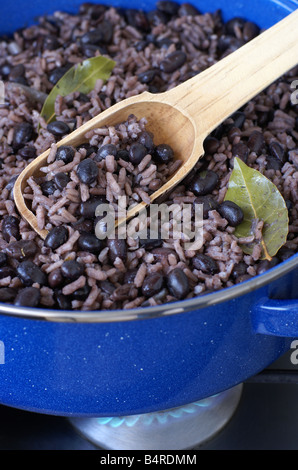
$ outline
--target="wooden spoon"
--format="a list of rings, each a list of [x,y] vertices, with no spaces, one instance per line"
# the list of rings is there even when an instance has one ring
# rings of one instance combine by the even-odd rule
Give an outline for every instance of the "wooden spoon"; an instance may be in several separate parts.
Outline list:
[[[298,63],[298,9],[251,41],[203,72],[172,89],[160,94],[151,94],[147,92],[124,100],[104,111],[61,140],[57,146],[70,145],[75,147],[86,141],[85,134],[92,129],[104,126],[114,126],[126,120],[131,113],[139,119],[145,117],[148,122],[148,128],[154,135],[155,143],[167,143],[173,148],[176,158],[184,161],[178,171],[158,190],[151,195],[152,202],[165,193],[171,190],[192,170],[199,159],[204,154],[203,143],[206,137],[218,126],[242,106]],[[19,176],[14,186],[14,199],[19,212],[42,238],[45,238],[48,232],[38,228],[36,216],[26,206],[23,196],[23,192],[29,177],[38,175],[41,167],[46,165],[50,149],[48,149],[25,168]],[[126,221],[141,211],[148,204],[140,203],[127,212]]]

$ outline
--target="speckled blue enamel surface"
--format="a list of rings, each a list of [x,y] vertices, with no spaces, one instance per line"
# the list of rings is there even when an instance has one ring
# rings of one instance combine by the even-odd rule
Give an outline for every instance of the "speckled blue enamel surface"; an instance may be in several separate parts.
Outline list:
[[[0,340],[2,359],[0,363],[0,403],[19,408],[64,416],[121,416],[168,409],[199,400],[234,386],[265,368],[288,349],[293,338],[298,335],[297,302],[297,285],[297,269],[275,282],[232,300],[195,311],[164,317],[125,322],[88,324],[53,322],[18,318],[0,315]],[[221,8],[226,19],[236,15],[254,20],[261,26],[268,27],[295,8],[295,2],[259,0],[228,2],[217,0],[201,1],[193,2],[203,11],[210,11]],[[1,3],[0,30],[6,33],[31,22],[35,17],[43,13],[50,13],[57,9],[75,12],[81,2],[77,0],[66,1],[54,0],[50,2],[16,0]],[[268,298],[287,299],[287,308],[291,313],[291,325],[283,315],[279,321],[275,304],[268,307]],[[130,0],[130,2],[114,1],[113,5],[150,9],[155,3]]]

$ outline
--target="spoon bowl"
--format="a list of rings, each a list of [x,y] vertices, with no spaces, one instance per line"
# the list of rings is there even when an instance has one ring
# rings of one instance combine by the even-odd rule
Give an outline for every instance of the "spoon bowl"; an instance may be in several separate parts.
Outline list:
[[[166,143],[172,147],[176,158],[182,161],[182,165],[166,183],[150,196],[151,202],[170,191],[185,178],[204,154],[203,144],[206,137],[226,119],[282,75],[297,65],[298,49],[298,9],[284,19],[214,65],[190,79],[164,93],[156,94],[145,92],[122,101],[101,113],[61,140],[56,146],[68,145],[75,147],[86,142],[86,133],[93,129],[105,126],[114,126],[123,122],[132,114],[139,119],[146,117],[147,129],[154,134],[155,144]],[[39,230],[36,217],[26,205],[23,194],[28,178],[32,176],[39,176],[40,168],[46,165],[50,148],[28,165],[17,178],[14,188],[14,199],[20,213],[43,239],[47,236],[47,230]],[[148,204],[141,202],[128,211],[125,218],[117,221],[117,225],[135,216]]]

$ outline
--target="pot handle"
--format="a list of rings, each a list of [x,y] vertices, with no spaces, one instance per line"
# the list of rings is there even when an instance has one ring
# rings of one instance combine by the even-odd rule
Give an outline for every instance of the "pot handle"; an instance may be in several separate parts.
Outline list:
[[[298,299],[283,300],[263,298],[252,307],[252,325],[255,332],[261,334],[292,338],[298,338]]]

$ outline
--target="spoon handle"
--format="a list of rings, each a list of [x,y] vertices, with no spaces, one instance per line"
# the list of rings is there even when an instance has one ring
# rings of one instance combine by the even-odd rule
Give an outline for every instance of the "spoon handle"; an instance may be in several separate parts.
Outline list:
[[[200,140],[205,137],[226,119],[268,86],[298,63],[298,9],[233,53],[224,58],[213,66],[164,94],[164,102],[173,105],[192,118],[199,132]]]

